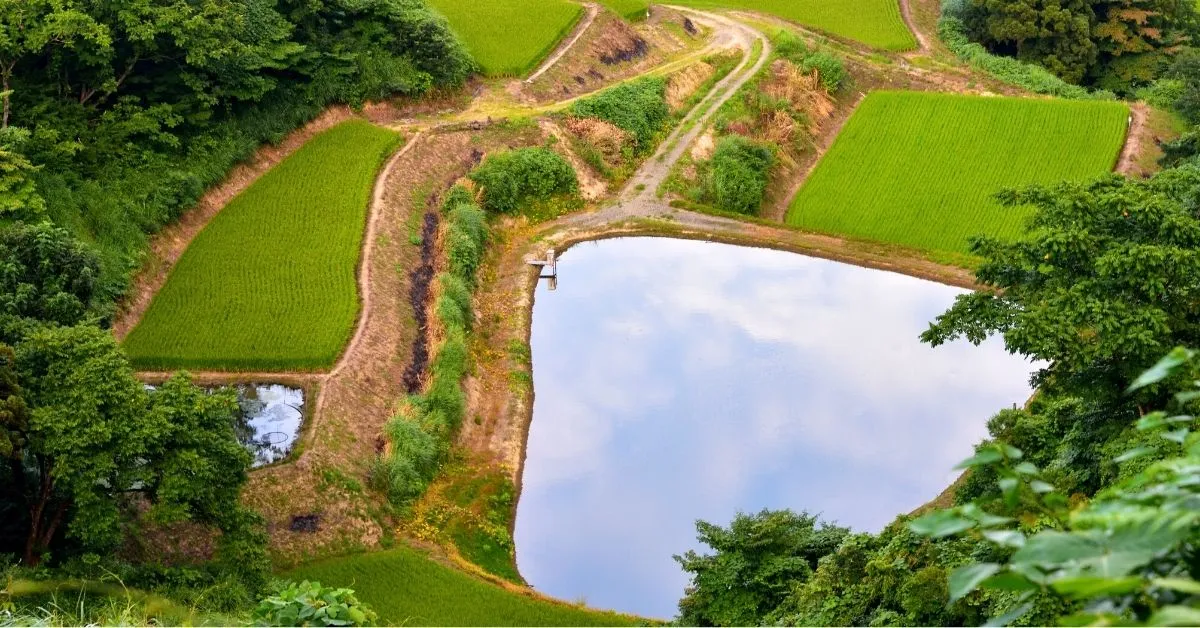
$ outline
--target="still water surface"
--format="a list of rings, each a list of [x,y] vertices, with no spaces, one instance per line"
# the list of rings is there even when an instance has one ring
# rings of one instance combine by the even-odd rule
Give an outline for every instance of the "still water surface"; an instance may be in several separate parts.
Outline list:
[[[662,238],[625,238],[576,245],[560,257],[557,291],[538,286],[532,329],[535,401],[515,530],[518,565],[523,576],[538,590],[557,597],[652,617],[671,618],[688,579],[670,556],[696,548],[694,521],[701,518],[726,525],[736,511],[754,512],[765,507],[806,510],[860,531],[874,531],[937,495],[955,477],[951,470],[986,433],[986,420],[1001,408],[1026,400],[1033,365],[1007,353],[996,338],[978,347],[962,342],[931,349],[916,338],[963,290],[905,276],[771,250]]]

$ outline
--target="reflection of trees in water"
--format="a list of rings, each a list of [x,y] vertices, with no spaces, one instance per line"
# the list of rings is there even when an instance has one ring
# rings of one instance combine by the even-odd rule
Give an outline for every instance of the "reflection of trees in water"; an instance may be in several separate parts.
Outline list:
[[[238,439],[255,457],[254,466],[260,466],[282,460],[291,452],[302,419],[304,399],[302,390],[275,384],[262,385],[242,384],[237,386],[239,416],[235,424],[235,432]]]

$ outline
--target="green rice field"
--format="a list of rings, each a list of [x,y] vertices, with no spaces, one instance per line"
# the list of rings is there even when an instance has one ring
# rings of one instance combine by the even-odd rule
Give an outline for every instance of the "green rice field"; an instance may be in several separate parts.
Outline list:
[[[749,10],[772,15],[839,36],[858,41],[876,48],[897,51],[911,50],[917,48],[917,41],[904,22],[900,12],[898,0],[679,0],[676,4],[700,8],[729,8]]]
[[[360,306],[356,275],[370,197],[378,168],[399,141],[395,133],[355,119],[319,134],[231,201],[192,241],[138,325],[125,339],[124,346],[136,368],[144,370],[191,369],[232,370],[316,370],[331,367],[352,334]]]
[[[644,18],[650,5],[649,0],[599,0],[600,4],[626,19],[636,21]]]
[[[1000,237],[1019,236],[1028,212],[1020,208],[1003,208],[991,197],[1003,188],[1086,179],[1112,170],[1124,142],[1129,111],[1125,104],[1116,102],[980,97],[930,93],[884,91],[867,95],[790,205],[787,223],[809,230],[900,245],[930,252],[967,254],[969,237],[982,234]]]
[[[431,0],[431,5],[448,19],[452,28],[464,43],[487,76],[520,76],[533,70],[541,60],[551,52],[562,38],[568,34],[584,13],[582,5],[566,0]]]
[[[358,598],[379,614],[379,625],[450,626],[625,626],[638,624],[637,618],[609,612],[600,612],[514,593],[438,563],[416,550],[404,547],[326,560],[300,567],[283,575],[294,580],[317,580],[326,586],[353,587]]]

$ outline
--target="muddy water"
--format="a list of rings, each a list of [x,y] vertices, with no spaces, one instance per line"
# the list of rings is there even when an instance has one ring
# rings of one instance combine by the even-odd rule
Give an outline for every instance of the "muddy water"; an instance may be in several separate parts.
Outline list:
[[[985,421],[999,409],[1027,399],[1032,365],[1006,353],[998,340],[976,347],[964,342],[932,349],[916,338],[963,290],[899,275],[781,252],[711,243],[657,238],[628,238],[576,245],[560,257],[556,292],[539,285],[533,315],[534,409],[515,530],[518,566],[533,587],[556,597],[658,618],[672,617],[687,580],[670,556],[696,548],[694,520],[728,523],[735,512],[774,508],[806,510],[860,531],[874,531],[937,495],[955,477],[951,470],[986,433]]]

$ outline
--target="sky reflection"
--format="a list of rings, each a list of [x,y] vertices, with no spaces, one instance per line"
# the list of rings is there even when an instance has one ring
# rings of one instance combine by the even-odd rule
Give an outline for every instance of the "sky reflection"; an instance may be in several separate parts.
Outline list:
[[[938,494],[955,476],[950,470],[986,432],[985,421],[998,410],[1028,398],[1031,364],[1007,353],[996,338],[979,347],[962,342],[931,349],[916,338],[963,290],[904,276],[776,251],[664,238],[625,238],[575,245],[560,258],[558,291],[538,286],[531,341],[534,369],[535,403],[515,532],[518,564],[523,576],[537,589],[554,596],[653,617],[671,618],[687,580],[670,555],[695,548],[694,520],[728,523],[735,512],[779,507],[814,512],[858,530],[873,531]]]

